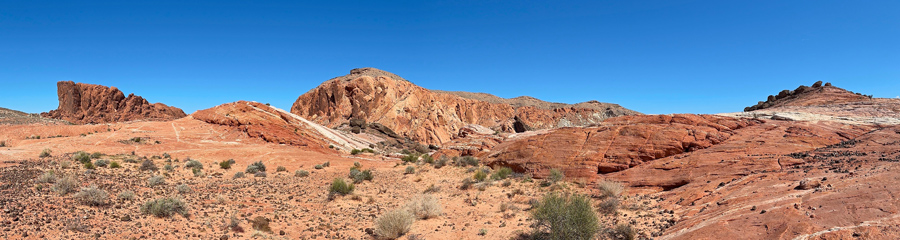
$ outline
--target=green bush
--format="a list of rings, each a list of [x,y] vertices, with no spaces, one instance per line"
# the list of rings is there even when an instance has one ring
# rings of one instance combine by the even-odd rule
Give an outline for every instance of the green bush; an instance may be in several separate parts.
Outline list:
[[[135,194],[133,191],[125,190],[127,191],[123,191],[118,194],[117,197],[120,200],[133,200],[135,196]]]
[[[354,183],[360,183],[363,181],[367,180],[371,181],[373,178],[372,171],[370,170],[365,170],[361,171],[356,168],[351,168],[350,172],[348,177],[352,179]]]
[[[297,177],[307,177],[309,174],[309,172],[304,170],[296,170],[294,176]]]
[[[324,167],[323,165],[319,164],[318,164],[314,166],[314,169],[323,169]]]
[[[86,188],[82,188],[82,190],[75,194],[74,198],[83,204],[90,206],[100,206],[106,204],[108,198],[108,194],[103,190],[99,189],[95,186],[93,186]]]
[[[121,168],[121,167],[120,163],[116,162],[117,161],[113,161],[109,163],[109,167],[112,168]]]
[[[151,187],[152,187],[164,184],[165,182],[165,178],[157,175],[158,176],[153,176],[148,179],[148,186]]]
[[[346,183],[343,179],[339,178],[335,178],[332,183],[330,187],[330,193],[335,194],[346,195],[352,192],[355,188],[355,187],[351,182],[350,184]]]
[[[185,164],[185,168],[199,169],[203,169],[203,164],[197,160],[189,159],[188,159]]]
[[[168,171],[170,172],[174,170],[174,168],[171,164],[168,164],[164,165],[164,170]]]
[[[592,239],[599,230],[598,219],[591,205],[590,201],[587,197],[580,195],[560,195],[556,193],[549,193],[543,197],[541,201],[537,203],[532,212],[532,218],[536,221],[537,225],[536,231],[541,231],[546,228],[550,230],[549,235],[549,239]]]
[[[414,215],[403,209],[397,209],[384,214],[377,218],[375,223],[376,227],[375,232],[379,237],[389,239],[396,239],[410,231],[411,226],[415,220]]]
[[[52,150],[48,149],[43,149],[39,156],[41,158],[51,157]]]
[[[231,167],[231,163],[228,161],[223,161],[219,163],[220,168],[223,169],[230,169]]]
[[[361,150],[357,149],[352,149],[351,151],[351,155],[356,155],[362,152]]]
[[[175,198],[156,198],[158,199],[151,200],[142,205],[140,209],[143,214],[151,215],[157,217],[168,217],[173,215],[177,213],[185,217],[189,215],[187,211],[187,207],[183,200]]]
[[[330,167],[330,162],[326,162],[321,165],[324,167]]]
[[[158,169],[158,168],[153,161],[149,160],[144,160],[141,164],[140,168],[138,168],[142,171],[157,171]]]
[[[500,169],[496,171],[491,175],[491,179],[496,180],[500,180],[508,178],[513,172],[511,168],[507,167],[501,167]]]
[[[233,177],[232,179],[244,178],[245,177],[245,173],[243,172],[236,172]]]
[[[286,167],[280,166],[279,165],[276,169],[276,172],[283,172],[287,171]]]
[[[409,153],[411,154],[406,155],[400,159],[404,162],[410,163],[414,163],[418,161],[419,157],[419,155],[414,153]]]
[[[85,169],[95,169],[95,167],[92,162],[89,161],[83,164],[83,165]]]
[[[559,169],[553,168],[555,169],[551,169],[550,172],[548,179],[551,183],[556,183],[564,179],[565,176],[564,175]]]
[[[415,167],[411,166],[407,166],[405,169],[404,174],[411,174],[415,173]]]
[[[431,156],[427,154],[423,154],[422,156],[422,160],[426,163],[429,164],[433,164],[434,162],[434,158]]]
[[[472,156],[463,156],[465,157],[457,158],[455,160],[455,165],[459,167],[472,166],[478,166],[480,162],[479,161],[478,159]]]
[[[484,181],[487,177],[487,173],[484,171],[480,169],[478,170],[476,170],[474,175],[473,178],[479,182],[480,182]]]
[[[89,153],[82,151],[78,151],[72,155],[72,159],[75,161],[77,161],[83,164],[87,163],[91,161],[91,156]]]
[[[103,154],[99,152],[95,152],[91,154],[91,158],[93,159],[97,159],[103,156]]]
[[[94,163],[95,166],[100,167],[106,167],[110,165],[109,160],[101,159],[99,159],[94,162]]]
[[[247,173],[254,174],[258,172],[265,172],[266,170],[266,166],[261,162],[263,161],[257,161],[248,166],[245,171]]]
[[[438,160],[433,163],[434,168],[438,168],[437,169],[444,167],[442,166],[446,166],[449,160],[446,156],[441,156]]]

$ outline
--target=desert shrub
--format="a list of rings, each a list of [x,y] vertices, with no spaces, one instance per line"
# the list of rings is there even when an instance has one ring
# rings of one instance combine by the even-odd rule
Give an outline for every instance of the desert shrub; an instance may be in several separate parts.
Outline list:
[[[43,149],[40,154],[39,157],[42,158],[51,157],[52,150],[48,149]]]
[[[407,166],[404,171],[404,174],[411,174],[415,173],[415,167],[411,166]]]
[[[324,167],[323,165],[319,164],[318,164],[314,166],[314,169],[323,169]]]
[[[71,167],[72,162],[68,161],[61,161],[59,162],[58,162],[61,168],[66,169]]]
[[[158,168],[153,161],[149,160],[144,160],[141,164],[140,168],[138,168],[142,171],[157,171],[158,169]]]
[[[203,164],[197,160],[189,159],[186,162],[184,167],[186,168],[199,169],[203,169]]]
[[[470,178],[465,178],[462,182],[459,188],[462,190],[466,190],[472,187],[473,184],[476,183],[475,181]]]
[[[230,169],[231,167],[231,163],[228,161],[223,161],[219,163],[220,168],[223,169]]]
[[[632,240],[636,239],[637,231],[630,225],[622,223],[618,225],[614,228],[610,229],[607,229],[607,234],[610,239],[621,240]]]
[[[78,151],[72,155],[72,159],[73,161],[77,161],[83,164],[91,161],[91,156],[89,153],[82,151]]]
[[[170,172],[174,170],[174,168],[171,164],[168,164],[164,165],[164,170],[168,171]]]
[[[269,225],[270,221],[270,220],[262,216],[257,216],[251,220],[250,221],[253,228],[254,229],[260,231],[272,233],[272,231]]]
[[[367,180],[371,181],[373,178],[372,171],[370,170],[366,170],[360,171],[356,168],[352,168],[349,174],[349,178],[353,179],[354,184],[355,183],[359,183],[363,181]]]
[[[307,177],[309,174],[309,172],[304,170],[296,170],[294,176],[297,177]]]
[[[91,154],[91,158],[93,159],[97,159],[103,156],[103,154],[99,152],[95,152]]]
[[[457,165],[462,167],[467,166],[478,166],[480,162],[478,159],[472,156],[465,156],[461,158],[460,158],[458,163],[457,164]]]
[[[254,177],[259,177],[263,178],[267,177],[267,173],[265,172],[258,172],[254,174]]]
[[[555,183],[560,181],[564,179],[565,177],[563,173],[559,169],[553,168],[555,169],[551,169],[550,172],[548,179],[551,183]]]
[[[441,156],[440,158],[433,163],[434,168],[438,168],[437,169],[441,168],[446,165],[449,160],[446,156]]]
[[[148,179],[148,186],[151,187],[152,187],[164,184],[165,183],[165,179],[163,176],[155,175],[157,176],[153,176]]]
[[[355,162],[354,161],[353,166],[351,169],[355,168],[356,169],[360,169],[362,166],[360,162]]]
[[[487,173],[485,171],[481,170],[476,170],[474,175],[473,177],[476,181],[480,182],[484,181],[487,177]]]
[[[402,161],[405,162],[410,163],[414,163],[418,161],[419,157],[419,155],[414,153],[410,153],[401,158]]]
[[[95,166],[100,167],[105,167],[109,166],[109,160],[101,159],[99,159],[94,162],[94,164]]]
[[[607,214],[611,214],[616,213],[617,210],[620,204],[619,199],[617,198],[606,198],[606,199],[602,201],[599,205],[599,209],[601,213]]]
[[[600,194],[602,198],[618,198],[620,194],[624,191],[624,187],[620,183],[609,181],[603,181],[599,183],[598,184],[598,189],[600,190]]]
[[[276,172],[285,172],[287,171],[286,167],[282,166],[279,166],[276,168]]]
[[[245,173],[243,172],[236,172],[233,176],[232,180],[233,179],[243,178],[245,177]]]
[[[133,191],[127,190],[125,191],[123,191],[118,194],[117,197],[120,200],[133,200],[135,196],[135,194]]]
[[[380,238],[389,239],[395,239],[409,232],[411,226],[415,219],[414,215],[403,209],[397,209],[392,211],[388,212],[376,219],[375,226],[375,232]]]
[[[177,189],[178,193],[185,194],[191,192],[191,188],[187,185],[185,184],[181,184],[177,186],[176,187],[176,191]]]
[[[189,215],[187,211],[187,207],[183,200],[176,198],[165,197],[151,200],[142,205],[140,209],[141,213],[151,215],[157,217],[168,217],[173,215],[176,213],[186,217]]]
[[[85,163],[84,162],[83,167],[86,169],[95,169],[95,167],[92,162],[89,161]]]
[[[7,147],[6,141],[0,141],[0,147]]]
[[[440,191],[440,187],[433,184],[432,183],[429,187],[424,190],[423,193],[436,193]]]
[[[430,194],[417,194],[406,204],[406,208],[419,219],[427,219],[437,217],[442,214],[442,208],[437,198]]]
[[[58,179],[54,185],[51,189],[52,190],[57,193],[61,195],[66,195],[66,194],[74,192],[79,184],[75,178],[71,176],[69,176]]]
[[[352,149],[351,151],[351,155],[356,155],[362,152],[361,150],[357,149]]]
[[[501,167],[500,169],[496,171],[491,175],[491,179],[496,180],[500,180],[508,178],[513,172],[511,168],[507,167]]]
[[[121,168],[121,167],[120,163],[116,162],[117,161],[113,161],[109,163],[109,167],[112,168]]]
[[[326,162],[321,165],[324,167],[330,167],[330,162]]]
[[[339,178],[335,178],[332,183],[329,189],[330,193],[335,194],[345,195],[351,193],[355,188],[355,187],[351,182],[350,184],[346,183],[343,179]]]
[[[46,172],[45,172],[35,180],[38,183],[52,183],[57,181],[57,179],[56,174],[52,171],[48,171]]]
[[[541,201],[537,203],[532,212],[532,217],[537,223],[537,231],[543,231],[548,228],[549,232],[549,239],[592,239],[599,230],[598,219],[592,208],[588,198],[580,195],[560,195],[556,193],[549,193],[543,197]]]
[[[423,154],[422,157],[423,162],[427,163],[428,164],[433,164],[434,162],[434,158],[431,156],[427,154]]]
[[[265,172],[266,170],[266,166],[261,162],[263,161],[257,161],[248,166],[245,171],[247,173],[254,174],[258,172]]]
[[[83,188],[74,196],[77,201],[89,206],[100,206],[106,204],[108,197],[108,193],[96,187],[97,186],[92,186],[87,188]]]
[[[200,168],[191,168],[193,173],[194,177],[201,177],[205,176],[205,175]]]

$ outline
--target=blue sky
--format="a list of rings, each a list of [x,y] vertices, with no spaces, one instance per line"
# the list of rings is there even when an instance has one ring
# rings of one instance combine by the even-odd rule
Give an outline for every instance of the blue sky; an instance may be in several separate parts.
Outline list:
[[[900,5],[900,1],[479,1],[263,1],[191,1],[0,1],[0,106],[28,112],[43,112],[57,108],[56,81],[66,80],[105,85],[184,109],[187,113],[238,100],[259,101],[288,110],[297,97],[332,77],[341,76],[358,67],[374,67],[393,72],[421,86],[432,89],[491,93],[502,97],[533,96],[547,101],[573,103],[591,100],[616,103],[644,113],[712,113],[740,111],[773,93],[822,80],[852,91],[892,98],[900,95]]]

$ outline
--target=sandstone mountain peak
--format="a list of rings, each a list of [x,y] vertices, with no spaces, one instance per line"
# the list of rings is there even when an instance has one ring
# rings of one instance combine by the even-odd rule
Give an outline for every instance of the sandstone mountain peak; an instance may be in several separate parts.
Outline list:
[[[873,97],[869,95],[864,95],[833,86],[829,83],[823,84],[820,80],[811,86],[806,86],[802,85],[794,90],[783,90],[776,95],[769,95],[766,101],[761,101],[757,104],[744,109],[745,112],[769,108],[791,106],[812,106],[863,101],[869,100]]]
[[[60,119],[79,124],[92,123],[106,123],[139,120],[171,120],[187,116],[181,109],[158,103],[151,104],[146,100],[132,93],[126,97],[123,92],[116,88],[84,83],[76,83],[72,81],[61,81],[57,83],[58,88],[59,108],[40,115],[44,117]]]
[[[373,68],[353,69],[349,75],[334,78],[298,97],[292,107],[291,112],[307,119],[329,127],[337,127],[354,119],[361,119],[368,123],[378,123],[409,139],[427,144],[440,144],[448,142],[458,136],[462,128],[470,124],[477,124],[499,132],[514,132],[572,126],[585,126],[598,123],[610,117],[640,114],[613,104],[599,105],[592,103],[577,105],[544,102],[533,98],[504,99],[488,94],[475,94],[456,92],[433,91],[420,87],[393,74]]]

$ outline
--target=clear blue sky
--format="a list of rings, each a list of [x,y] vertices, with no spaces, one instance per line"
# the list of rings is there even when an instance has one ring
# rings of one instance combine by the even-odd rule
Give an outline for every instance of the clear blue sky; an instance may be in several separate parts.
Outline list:
[[[900,95],[900,1],[482,1],[452,1],[208,1],[0,1],[0,106],[30,112],[43,112],[57,108],[56,81],[65,80],[106,85],[184,109],[187,113],[238,100],[253,100],[288,109],[297,97],[328,79],[347,74],[351,68],[374,67],[393,72],[421,86],[432,89],[494,93],[502,97],[531,96],[549,101],[571,103],[593,100],[616,103],[644,113],[712,113],[740,111],[771,94],[821,80],[857,92],[892,98]]]

